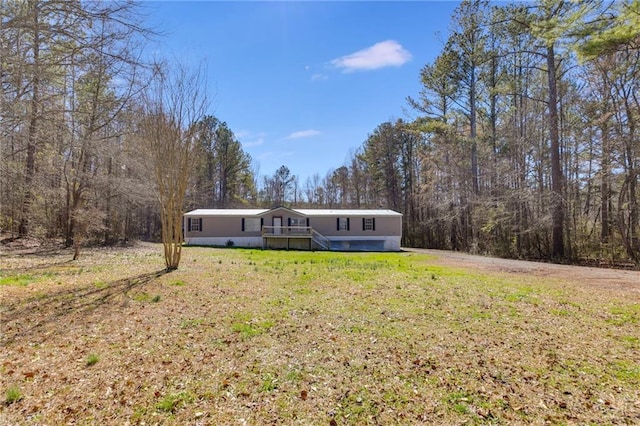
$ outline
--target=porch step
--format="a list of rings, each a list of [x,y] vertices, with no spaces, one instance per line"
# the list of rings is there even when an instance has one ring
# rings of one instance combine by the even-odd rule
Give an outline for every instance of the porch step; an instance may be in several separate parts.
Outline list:
[[[323,235],[314,230],[312,230],[312,244],[314,244],[321,250],[331,250],[331,243],[329,239],[328,239]]]

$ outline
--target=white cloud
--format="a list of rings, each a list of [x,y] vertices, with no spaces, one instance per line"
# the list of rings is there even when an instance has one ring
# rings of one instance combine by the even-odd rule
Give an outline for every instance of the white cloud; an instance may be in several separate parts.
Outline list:
[[[370,70],[393,66],[399,67],[411,60],[412,56],[410,52],[403,48],[400,44],[393,40],[387,40],[374,45],[351,54],[332,60],[331,64],[335,67],[342,69],[345,73]]]
[[[328,76],[320,73],[316,73],[311,76],[311,81],[326,81],[328,78]]]
[[[311,137],[315,136],[320,134],[320,131],[311,129],[309,130],[297,131],[292,133],[285,138],[286,139],[290,140],[291,139],[297,139]]]
[[[265,142],[266,133],[264,132],[255,133],[251,131],[242,129],[234,134],[242,144],[243,148],[256,147],[264,144]]]
[[[253,147],[257,146],[262,145],[264,144],[264,140],[263,138],[259,138],[257,139],[252,141],[242,142],[243,147],[247,148],[249,147]]]

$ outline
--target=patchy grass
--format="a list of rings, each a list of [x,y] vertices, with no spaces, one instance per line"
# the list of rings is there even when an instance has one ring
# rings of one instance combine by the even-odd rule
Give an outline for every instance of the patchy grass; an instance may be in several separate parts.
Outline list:
[[[66,252],[43,257],[4,255],[2,277],[37,276],[26,284],[2,285],[0,303],[3,327],[0,378],[3,389],[16,389],[17,396],[6,395],[2,414],[9,424],[64,423],[147,424],[473,424],[632,424],[640,422],[640,359],[638,334],[639,304],[635,294],[587,289],[573,275],[562,279],[441,265],[438,257],[414,253],[318,253],[186,247],[180,269],[165,275],[160,246],[142,245],[120,250],[88,250],[78,263],[65,262]],[[98,360],[100,353],[100,369],[86,369]]]
[[[6,390],[5,395],[5,403],[6,405],[10,405],[17,402],[21,400],[23,396],[21,391],[20,390],[17,386],[11,386]]]
[[[0,286],[19,286],[23,287],[36,282],[42,279],[45,279],[55,275],[55,273],[49,272],[42,274],[38,275],[28,274],[20,274],[14,275],[0,276]]]
[[[188,404],[193,401],[193,395],[187,392],[179,392],[181,393],[171,394],[167,395],[160,400],[156,405],[157,409],[164,412],[173,412],[177,409],[187,405]]]
[[[132,299],[138,302],[147,302],[156,303],[160,301],[161,299],[161,295],[157,294],[153,296],[145,292],[141,292],[131,295]]]
[[[31,275],[20,274],[20,275],[0,277],[0,285],[4,285],[9,286],[9,285],[18,286],[25,286],[30,283],[35,281]]]
[[[86,362],[86,366],[92,366],[96,364],[99,360],[99,356],[95,354],[91,354],[87,357]]]
[[[610,311],[613,317],[608,320],[612,324],[621,326],[628,324],[633,324],[637,323],[640,318],[640,304],[631,304],[624,306],[616,306],[611,308]]]
[[[248,338],[262,334],[266,332],[274,326],[274,321],[267,319],[252,318],[251,313],[249,312],[236,312],[233,317],[233,321],[231,325],[231,330],[244,338]]]

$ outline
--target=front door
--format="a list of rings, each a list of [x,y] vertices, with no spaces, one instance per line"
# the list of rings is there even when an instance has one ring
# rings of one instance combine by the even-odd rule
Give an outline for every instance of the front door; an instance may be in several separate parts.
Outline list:
[[[281,233],[282,221],[282,217],[273,217],[272,224],[274,228],[274,235],[280,235]]]

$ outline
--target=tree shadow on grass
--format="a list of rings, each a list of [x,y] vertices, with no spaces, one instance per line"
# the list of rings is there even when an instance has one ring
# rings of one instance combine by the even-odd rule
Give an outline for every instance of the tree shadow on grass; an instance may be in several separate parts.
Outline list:
[[[1,316],[0,320],[1,325],[0,345],[12,344],[17,338],[27,335],[34,335],[48,324],[56,322],[63,324],[70,315],[78,313],[88,313],[112,301],[119,295],[126,295],[128,292],[168,273],[166,269],[121,279],[97,287],[93,284],[71,289],[64,289],[46,294],[35,296],[9,306],[0,304]]]
[[[60,240],[50,239],[44,241],[39,239],[26,237],[10,237],[8,238],[0,239],[0,257],[5,256],[14,256],[18,255],[25,256],[49,257],[61,254],[69,250]]]
[[[51,270],[56,273],[60,272],[60,270],[65,269],[69,270],[74,268],[77,269],[83,268],[72,260],[68,260],[63,260],[35,265],[31,265],[27,267],[0,268],[0,274],[13,275],[25,274],[26,275],[42,275],[43,273],[52,272]]]

